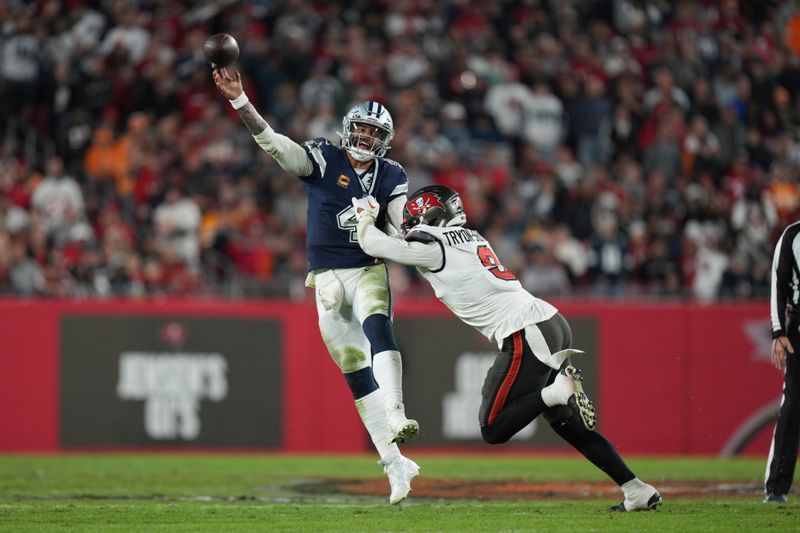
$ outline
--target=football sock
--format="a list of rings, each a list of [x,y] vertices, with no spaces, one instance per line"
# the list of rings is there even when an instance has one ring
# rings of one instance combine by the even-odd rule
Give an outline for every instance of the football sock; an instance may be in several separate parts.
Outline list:
[[[584,425],[573,417],[554,421],[550,425],[558,435],[580,452],[593,464],[603,471],[620,486],[634,479],[635,475],[631,472],[610,442],[599,432],[587,430]]]
[[[382,392],[386,403],[386,407],[392,409],[403,409],[402,380],[402,361],[400,352],[393,350],[387,350],[376,354],[373,356],[373,374]]]
[[[381,456],[381,463],[385,466],[402,456],[398,446],[394,443],[389,449],[389,450],[386,454]]]
[[[349,388],[355,400],[357,400],[377,390],[378,389],[378,385],[373,375],[372,368],[368,366],[357,371],[343,374]]]
[[[643,482],[637,478],[631,480],[624,483],[620,486],[625,494],[625,498],[630,500],[639,492],[647,489],[647,485]]]
[[[382,459],[391,458],[400,453],[396,444],[391,443],[391,437],[386,418],[386,410],[383,396],[380,390],[375,390],[367,395],[357,399],[355,403],[359,414],[363,423],[366,428],[377,451]]]
[[[570,395],[574,393],[575,389],[573,382],[571,378],[559,372],[556,376],[554,382],[541,390],[541,396],[545,404],[549,407],[567,404]]]

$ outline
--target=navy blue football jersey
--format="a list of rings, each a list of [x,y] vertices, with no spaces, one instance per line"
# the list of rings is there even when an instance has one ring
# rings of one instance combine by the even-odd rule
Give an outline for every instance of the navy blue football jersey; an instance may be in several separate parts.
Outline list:
[[[366,266],[377,263],[375,259],[365,254],[358,244],[355,212],[350,198],[370,194],[377,199],[381,207],[376,225],[383,229],[386,225],[386,207],[392,199],[408,194],[408,180],[402,165],[385,158],[375,158],[370,170],[372,179],[365,185],[352,167],[344,149],[323,138],[317,138],[304,142],[303,147],[313,164],[313,172],[308,176],[302,178],[308,199],[307,222],[307,246],[310,269],[329,268],[350,268]]]

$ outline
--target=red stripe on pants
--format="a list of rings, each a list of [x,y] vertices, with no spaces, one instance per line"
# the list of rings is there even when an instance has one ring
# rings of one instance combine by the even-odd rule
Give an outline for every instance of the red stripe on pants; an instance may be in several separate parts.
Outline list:
[[[511,364],[509,370],[500,387],[496,395],[492,408],[488,417],[488,424],[492,424],[504,407],[508,394],[515,381],[518,374],[521,363],[523,351],[522,342],[522,333],[518,331],[513,334],[514,343],[514,347]]]

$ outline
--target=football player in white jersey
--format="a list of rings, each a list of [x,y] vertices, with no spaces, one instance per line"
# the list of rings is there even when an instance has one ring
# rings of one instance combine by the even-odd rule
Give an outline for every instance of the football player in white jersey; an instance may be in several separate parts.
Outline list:
[[[437,297],[459,318],[498,344],[500,350],[483,383],[479,422],[484,440],[491,444],[504,443],[543,413],[555,432],[613,479],[623,489],[624,501],[611,509],[618,511],[650,510],[661,504],[661,496],[655,488],[639,480],[626,465],[609,441],[594,430],[596,422],[594,407],[582,389],[580,371],[570,364],[570,356],[583,352],[571,348],[572,336],[569,324],[553,305],[532,295],[524,289],[511,271],[504,267],[487,241],[476,231],[465,228],[466,216],[458,193],[446,187],[435,185],[420,189],[410,197],[404,210],[403,228],[405,239],[389,236],[374,225],[378,204],[373,197],[353,198],[358,224],[358,242],[367,254],[415,267],[432,286]]]
[[[307,245],[309,261],[308,286],[315,288],[320,332],[331,356],[341,370],[354,398],[358,412],[378,452],[391,486],[390,504],[399,503],[409,494],[411,481],[419,472],[418,465],[400,453],[397,443],[418,433],[418,422],[406,417],[402,396],[402,359],[391,325],[392,306],[387,270],[384,263],[364,253],[357,243],[355,212],[350,200],[353,195],[369,194],[380,199],[384,207],[377,216],[380,226],[399,229],[408,188],[407,177],[402,167],[385,156],[394,133],[392,116],[382,104],[373,101],[356,104],[343,117],[340,145],[321,138],[311,139],[301,145],[274,131],[257,111],[244,92],[239,71],[231,68],[214,69],[213,77],[219,92],[228,99],[259,146],[273,157],[285,171],[301,180],[308,198],[307,221]]]

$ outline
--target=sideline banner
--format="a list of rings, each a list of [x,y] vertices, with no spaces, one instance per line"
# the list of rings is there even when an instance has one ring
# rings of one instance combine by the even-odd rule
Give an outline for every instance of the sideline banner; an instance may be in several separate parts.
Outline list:
[[[60,442],[63,447],[145,445],[258,446],[277,447],[281,445],[282,350],[280,321],[246,318],[167,316],[129,316],[65,315],[61,317],[60,352]]]
[[[54,451],[84,447],[252,447],[299,452],[366,452],[372,449],[340,372],[329,356],[316,327],[316,310],[312,304],[274,301],[246,302],[212,301],[0,301],[0,451]],[[599,408],[598,428],[624,454],[766,454],[783,377],[769,362],[770,336],[767,301],[733,305],[655,304],[589,301],[554,302],[574,328],[574,345],[588,352],[574,361],[585,373],[587,391]],[[398,301],[395,318],[405,365],[405,395],[408,413],[421,421],[420,445],[482,449],[476,413],[485,371],[497,349],[476,332],[460,323],[437,301]],[[562,445],[545,425],[510,442],[511,447],[549,448]]]

